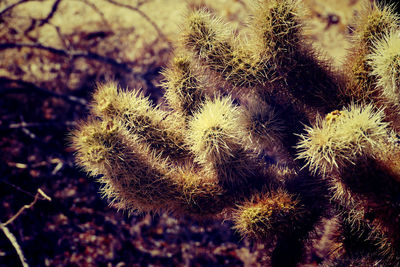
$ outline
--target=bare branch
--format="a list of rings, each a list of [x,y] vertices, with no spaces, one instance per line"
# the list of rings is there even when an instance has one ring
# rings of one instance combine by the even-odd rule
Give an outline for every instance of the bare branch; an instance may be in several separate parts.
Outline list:
[[[148,21],[157,32],[160,38],[164,39],[171,48],[171,45],[168,39],[162,31],[152,19],[145,13],[138,8],[130,5],[120,3],[113,0],[105,0],[108,2],[117,6],[123,7],[131,10],[136,12],[141,15],[144,19]]]
[[[65,49],[69,50],[70,45],[69,42],[67,43],[64,36],[61,31],[60,27],[52,24],[49,25],[52,25],[54,27],[57,33],[57,34]]]
[[[54,97],[60,98],[73,103],[77,103],[81,105],[87,105],[87,100],[73,96],[67,95],[58,94],[39,87],[36,85],[27,81],[11,79],[6,77],[0,77],[0,94],[21,93],[37,93],[49,96]]]
[[[87,52],[70,52],[62,49],[58,49],[53,47],[45,46],[41,44],[25,43],[2,43],[0,46],[0,50],[14,49],[25,48],[29,48],[48,51],[55,54],[73,59],[78,58],[85,58],[102,62],[109,64],[126,72],[131,73],[131,69],[127,63],[118,63],[115,59],[107,57],[102,56],[95,53]]]
[[[45,24],[49,22],[54,15],[58,8],[60,3],[61,3],[62,0],[56,0],[54,3],[50,12],[47,16],[46,18],[42,19],[39,25],[39,27],[44,25]]]
[[[44,127],[50,127],[59,125],[66,126],[76,126],[76,122],[72,121],[67,121],[63,122],[55,122],[37,123],[28,123],[24,122],[20,123],[14,123],[9,125],[9,128],[12,129],[25,128],[25,127],[29,128]]]
[[[18,255],[20,260],[23,267],[27,267],[29,266],[23,253],[21,248],[18,243],[15,237],[4,224],[0,224],[0,228],[11,243],[15,249]]]
[[[98,13],[102,20],[104,25],[105,25],[109,28],[111,29],[111,25],[109,23],[106,19],[104,13],[94,4],[86,0],[74,0],[77,1],[81,2],[87,5],[93,9],[96,13]]]
[[[22,128],[23,133],[24,133],[32,139],[36,139],[36,135],[30,131],[30,130],[25,127]],[[23,116],[22,115],[20,116],[21,122],[22,124],[26,124],[25,123]]]
[[[12,4],[1,11],[0,12],[0,17],[7,12],[13,8],[25,2],[27,2],[30,0],[21,0],[17,2],[13,4]]]
[[[21,192],[30,196],[35,197],[35,195],[19,187],[4,180],[0,180],[0,182],[4,183],[16,189],[16,190]]]
[[[6,222],[1,224],[2,226],[6,226],[11,223],[20,216],[21,213],[26,209],[30,209],[36,203],[39,198],[39,197],[43,197],[40,199],[51,201],[51,197],[47,196],[40,188],[38,189],[33,201],[28,205],[24,205],[18,212],[7,221]]]
[[[39,188],[37,191],[36,195],[34,196],[34,200],[28,205],[24,205],[18,212],[7,221],[4,223],[0,223],[0,228],[4,233],[14,247],[18,255],[20,260],[23,267],[27,267],[29,266],[23,253],[21,248],[18,243],[15,237],[9,230],[6,226],[11,223],[22,214],[23,211],[32,207],[36,203],[40,196],[41,201],[42,200],[46,200],[51,201],[51,198],[48,196]]]
[[[42,122],[36,122],[28,123],[23,120],[23,118],[21,118],[21,122],[19,123],[12,123],[8,125],[0,125],[0,131],[4,130],[19,129],[20,129],[27,135],[32,139],[36,139],[36,135],[29,130],[29,128],[33,128],[54,127],[60,127],[77,126],[76,122],[72,121],[62,121],[56,120],[58,121]]]
[[[0,130],[7,129],[18,129],[43,127],[66,126],[76,126],[76,122],[72,121],[68,121],[62,122],[57,121],[57,122],[36,122],[29,123],[25,122],[17,123],[12,123],[7,126],[0,126]]]
[[[136,7],[139,8],[139,7],[152,1],[153,0],[138,0],[136,4]]]

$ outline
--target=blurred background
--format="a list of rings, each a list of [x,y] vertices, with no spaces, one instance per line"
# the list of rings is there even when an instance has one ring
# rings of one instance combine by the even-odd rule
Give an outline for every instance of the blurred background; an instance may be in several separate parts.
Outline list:
[[[189,218],[175,218],[166,214],[156,215],[131,215],[118,211],[100,197],[98,184],[75,166],[73,152],[68,145],[68,134],[79,119],[83,119],[88,111],[87,103],[98,81],[115,80],[124,88],[140,88],[157,103],[162,100],[161,71],[167,65],[179,37],[180,24],[187,10],[204,6],[224,19],[245,35],[252,0],[17,0],[0,0],[0,222],[15,238],[14,243],[4,231],[0,231],[0,266],[21,266],[14,244],[18,244],[29,266],[266,266],[268,259],[264,244],[253,243],[231,230],[230,223],[221,220],[197,222]],[[303,0],[309,11],[305,18],[308,37],[323,56],[330,58],[334,67],[339,68],[349,46],[352,19],[367,0]],[[314,266],[328,254],[316,246],[315,250],[309,252],[302,266]],[[13,219],[22,206],[32,203],[36,194],[37,202]],[[42,190],[51,200],[37,193],[38,189]]]

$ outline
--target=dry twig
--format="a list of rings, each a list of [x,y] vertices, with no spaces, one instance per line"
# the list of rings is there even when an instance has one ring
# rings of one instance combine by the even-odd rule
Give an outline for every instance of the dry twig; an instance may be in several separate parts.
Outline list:
[[[0,17],[7,12],[13,8],[21,4],[30,1],[28,0],[21,0],[15,3],[10,5],[1,11],[0,12]]]
[[[15,237],[9,230],[6,226],[11,223],[20,216],[25,209],[28,209],[33,207],[39,198],[43,200],[46,200],[51,201],[51,197],[47,196],[39,187],[33,201],[28,205],[24,205],[17,213],[4,223],[0,223],[0,228],[11,243],[15,249],[18,255],[20,260],[23,267],[28,267],[28,264],[20,246],[17,241]]]
[[[94,10],[94,12],[98,14],[101,18],[104,25],[106,25],[109,29],[113,28],[111,26],[105,17],[104,13],[94,4],[86,0],[74,0],[81,2],[85,4]]]
[[[18,255],[23,267],[27,267],[29,266],[23,253],[21,248],[18,243],[15,237],[4,224],[0,224],[0,228],[12,244],[16,251]]]
[[[42,200],[46,200],[51,201],[51,197],[47,196],[40,188],[38,189],[33,201],[28,205],[24,205],[17,213],[4,223],[0,224],[3,226],[5,226],[11,223],[26,209],[28,209],[32,207],[36,203],[40,196],[41,201]]]
[[[22,121],[24,122],[18,123],[12,123],[8,125],[8,128],[11,129],[30,128],[45,127],[64,126],[76,126],[76,122],[72,121],[58,122],[42,122],[34,123],[36,122],[30,123],[29,123]],[[1,126],[0,128],[1,130]]]
[[[161,39],[162,38],[170,47],[171,49],[171,45],[168,39],[162,31],[152,19],[145,13],[137,7],[136,7],[129,5],[120,3],[113,0],[107,0],[107,2],[111,3],[111,4],[129,9],[136,12],[140,15],[147,21],[148,21],[157,32],[157,33]],[[140,5],[143,4],[141,1]]]
[[[98,61],[109,64],[126,72],[131,73],[131,68],[125,63],[121,63],[112,58],[106,57],[95,53],[89,52],[78,52],[72,51],[70,52],[65,50],[47,46],[40,44],[34,43],[36,44],[30,43],[0,43],[0,50],[28,48],[43,50],[62,56],[67,57],[71,59],[80,58],[85,58]]]
[[[84,99],[69,95],[58,94],[48,90],[41,88],[34,84],[26,81],[7,78],[8,77],[0,77],[0,95],[4,94],[27,93],[36,93],[44,95],[63,99],[69,102],[75,103],[82,105],[86,105],[87,101]]]
[[[44,25],[45,24],[49,22],[56,12],[62,0],[56,0],[53,4],[52,8],[50,12],[46,17],[47,18],[42,19],[40,23],[39,22],[39,27]]]

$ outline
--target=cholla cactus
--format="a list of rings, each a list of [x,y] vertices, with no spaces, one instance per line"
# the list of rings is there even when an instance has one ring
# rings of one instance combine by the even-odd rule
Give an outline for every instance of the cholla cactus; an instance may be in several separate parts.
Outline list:
[[[249,29],[253,38],[245,42],[232,34],[227,25],[206,10],[195,10],[188,15],[183,30],[180,50],[164,73],[165,98],[169,108],[154,105],[138,91],[121,90],[115,83],[99,85],[91,105],[91,116],[75,130],[72,138],[78,164],[103,184],[102,193],[120,208],[130,211],[158,212],[169,211],[179,215],[188,214],[197,217],[209,217],[224,214],[234,222],[234,228],[241,234],[275,246],[270,263],[275,266],[295,266],[302,258],[302,253],[307,250],[315,228],[327,219],[334,218],[338,223],[335,244],[341,244],[342,249],[335,252],[336,258],[325,265],[341,262],[371,262],[394,266],[400,262],[400,191],[399,98],[400,42],[398,18],[389,7],[374,4],[364,11],[356,24],[353,49],[349,54],[343,73],[331,69],[329,64],[314,51],[304,35],[301,2],[296,0],[259,0]],[[211,76],[215,90],[210,90],[207,75]]]
[[[382,38],[388,33],[398,28],[398,17],[389,6],[380,6],[375,4],[365,8],[355,24],[356,28],[353,37],[353,44],[352,49],[345,63],[345,73],[349,76],[346,87],[345,94],[357,101],[369,101],[376,100],[377,95],[376,84],[376,77],[372,75],[373,71],[371,67],[368,63],[368,55],[373,51],[374,43],[378,39]]]
[[[390,31],[374,43],[373,51],[368,57],[370,65],[373,70],[371,74],[377,78],[377,84],[381,89],[383,94],[387,99],[389,101],[395,105],[400,105],[400,57],[400,31]]]
[[[302,213],[301,211],[302,207],[300,206],[299,201],[289,194],[281,190],[280,190],[264,195],[255,195],[251,201],[245,202],[236,210],[236,214],[233,216],[235,223],[235,228],[243,235],[258,239],[268,239],[275,235],[293,235],[292,231],[296,230],[296,226],[299,225],[297,221],[302,221],[302,217],[306,215],[305,209]]]

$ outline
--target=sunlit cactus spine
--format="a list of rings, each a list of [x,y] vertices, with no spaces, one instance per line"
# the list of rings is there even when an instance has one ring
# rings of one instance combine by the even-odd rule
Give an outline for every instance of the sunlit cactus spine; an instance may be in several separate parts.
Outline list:
[[[73,139],[74,145],[79,149],[76,156],[79,163],[87,171],[93,175],[104,175],[99,180],[103,185],[102,191],[105,196],[115,202],[119,208],[131,209],[136,206],[145,211],[163,208],[170,209],[165,205],[172,205],[167,200],[173,197],[176,191],[174,181],[165,179],[165,176],[168,172],[167,162],[162,159],[149,149],[148,145],[138,143],[138,140],[127,131],[123,124],[116,121],[107,120],[103,121],[93,119],[82,125],[76,132]]]
[[[174,166],[160,155],[155,152],[146,144],[140,142],[139,138],[129,132],[124,124],[117,120],[103,120],[91,119],[83,124],[73,133],[73,144],[78,150],[76,157],[79,164],[89,173],[94,176],[100,176],[99,180],[102,184],[101,193],[119,208],[131,212],[137,210],[143,212],[150,212],[170,211],[179,213],[183,212],[197,216],[205,216],[210,213],[221,211],[225,204],[223,199],[224,189],[219,186],[213,176],[207,176],[199,170]]]
[[[228,81],[237,87],[244,87],[266,99],[269,99],[271,92],[278,103],[284,106],[295,101],[297,105],[293,107],[309,116],[317,109],[324,109],[335,104],[337,95],[339,91],[337,82],[341,79],[330,70],[329,64],[318,58],[318,54],[311,47],[304,37],[302,21],[299,16],[303,11],[300,1],[272,0],[274,1],[257,1],[254,8],[254,17],[250,25],[252,32],[250,41],[244,41],[238,36],[227,36],[229,32],[221,21],[203,10],[197,11],[188,16],[183,41],[185,46],[194,52],[209,68],[218,72]],[[249,90],[238,90],[247,93]]]
[[[398,260],[400,255],[398,249],[400,242],[398,231],[398,219],[400,215],[400,207],[397,198],[400,193],[400,188],[398,166],[399,159],[392,158],[391,154],[399,155],[399,148],[391,141],[389,123],[384,122],[384,114],[382,110],[375,110],[373,104],[361,106],[353,105],[341,111],[335,111],[326,115],[324,119],[319,119],[315,126],[306,129],[307,134],[301,136],[301,140],[298,145],[299,153],[299,158],[304,158],[313,172],[318,171],[322,177],[329,180],[332,193],[332,200],[337,203],[342,213],[344,221],[352,236],[362,236],[366,243],[370,243],[378,254],[386,256],[392,260]]]
[[[372,50],[370,54],[367,57],[369,65],[372,70],[370,75],[374,77],[379,95],[378,103],[385,108],[385,112],[388,120],[392,121],[392,128],[399,132],[400,132],[400,121],[396,115],[400,110],[400,52],[400,29],[393,29],[382,36],[374,40]]]
[[[149,98],[144,96],[140,91],[129,91],[121,89],[115,83],[111,82],[106,84],[100,84],[94,94],[91,106],[93,114],[105,120],[112,120],[117,119],[122,121],[131,134],[136,136],[139,140],[149,145],[156,153],[160,153],[165,158],[182,159],[187,156],[187,150],[185,147],[183,133],[181,130],[182,126],[178,121],[157,107],[153,106]]]
[[[353,38],[353,46],[342,69],[335,70],[321,54],[314,50],[304,30],[307,22],[302,15],[306,11],[299,0],[261,0],[256,2],[249,28],[249,40],[237,35],[220,19],[203,9],[190,12],[187,16],[175,56],[164,72],[165,105],[156,106],[139,91],[122,90],[114,83],[100,84],[93,96],[90,117],[74,131],[72,139],[78,165],[104,184],[102,193],[121,208],[131,211],[158,212],[167,211],[179,216],[190,215],[196,218],[222,217],[233,221],[233,227],[240,235],[266,243],[270,253],[272,266],[295,266],[305,259],[305,254],[321,232],[321,225],[327,221],[335,221],[334,234],[330,234],[332,249],[326,257],[317,260],[324,266],[347,263],[369,262],[398,267],[400,260],[400,159],[398,85],[398,18],[389,7],[373,4],[358,17]]]
[[[206,101],[202,108],[194,116],[189,123],[189,131],[187,137],[187,142],[190,146],[190,149],[195,156],[195,160],[211,173],[216,173],[222,183],[228,186],[233,186],[242,184],[256,175],[258,170],[257,163],[255,156],[248,152],[243,144],[247,133],[245,127],[246,122],[243,113],[237,106],[233,104],[231,99],[226,97],[217,99]]]
[[[323,176],[327,172],[340,171],[349,164],[354,164],[358,159],[366,156],[373,157],[376,152],[383,144],[389,135],[388,123],[383,121],[384,114],[382,110],[375,111],[373,104],[360,106],[358,105],[353,105],[340,111],[336,110],[328,114],[323,118],[319,118],[313,127],[306,127],[306,135],[301,135],[301,140],[297,146],[299,152],[298,158],[305,159],[310,168],[314,172],[319,171]]]
[[[352,100],[367,103],[376,100],[377,95],[376,78],[368,62],[368,56],[373,50],[375,41],[382,38],[391,31],[398,29],[399,25],[399,19],[398,14],[394,13],[393,8],[389,6],[374,3],[370,5],[366,5],[360,16],[357,19],[354,26],[355,30],[352,39],[352,46],[349,55],[346,60],[345,65],[345,73],[347,77],[347,83],[345,89],[344,94],[352,99]]]
[[[237,47],[231,36],[231,31],[223,24],[221,20],[217,18],[205,10],[196,10],[188,16],[184,30],[183,41],[186,46],[193,48],[197,56],[207,62],[211,69],[221,73],[223,77],[230,81],[235,85],[253,86],[266,75],[261,65],[259,60],[253,59],[251,53],[245,49]]]
[[[164,86],[166,90],[165,97],[169,106],[187,120],[199,109],[205,100],[205,93],[200,80],[197,76],[192,66],[193,62],[189,56],[180,55],[173,58],[173,61],[169,68],[168,67],[164,73],[165,78]]]
[[[276,192],[253,196],[253,198],[240,205],[235,212],[233,219],[235,223],[235,227],[242,235],[251,237],[257,239],[268,239],[274,235],[293,235],[293,232],[288,231],[295,231],[302,217],[306,215],[306,213],[297,199],[286,192],[281,190],[274,191]]]
[[[372,74],[377,78],[377,86],[382,89],[382,92],[388,101],[398,106],[400,105],[400,29],[396,31],[390,31],[379,39],[375,40],[371,54],[368,55],[369,63],[372,68]]]

